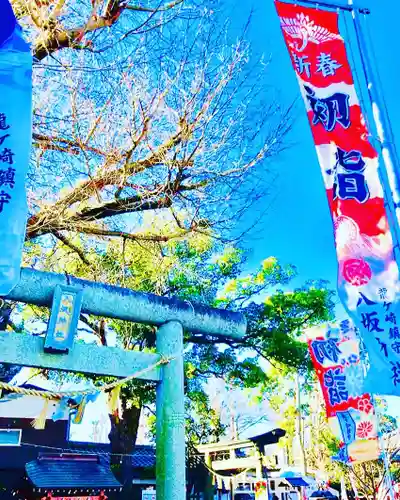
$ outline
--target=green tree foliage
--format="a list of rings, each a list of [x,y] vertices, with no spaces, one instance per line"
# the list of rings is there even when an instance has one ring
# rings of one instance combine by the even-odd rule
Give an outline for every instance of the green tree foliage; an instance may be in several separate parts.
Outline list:
[[[34,55],[34,105],[32,162],[27,181],[29,210],[25,264],[35,267],[161,295],[244,312],[249,319],[249,333],[241,342],[185,332],[186,385],[189,435],[196,442],[218,437],[224,430],[205,393],[205,384],[213,377],[221,378],[236,387],[267,387],[275,382],[260,367],[260,358],[289,367],[307,369],[306,352],[298,337],[302,329],[330,318],[331,293],[322,284],[308,285],[289,294],[278,290],[288,288],[297,270],[269,258],[255,271],[243,276],[247,254],[228,241],[236,241],[259,215],[250,209],[268,194],[271,181],[269,161],[285,148],[286,137],[291,126],[290,109],[283,109],[270,90],[266,60],[253,61],[250,47],[242,34],[232,43],[224,15],[209,2],[180,0],[175,1],[75,0],[12,0],[13,8],[31,41]],[[122,348],[153,351],[156,336],[152,327],[82,315],[80,329],[92,332],[103,345],[114,335]],[[124,421],[113,421],[113,447],[122,453],[128,453],[134,442],[141,408],[153,405],[152,387],[131,382],[122,391]],[[48,312],[42,308],[16,306],[12,326],[18,331],[44,332]]]
[[[299,465],[301,458],[298,443],[299,430],[296,422],[300,413],[302,422],[301,431],[301,439],[304,444],[307,469],[308,473],[317,472],[330,482],[332,486],[339,490],[341,478],[344,475],[346,487],[350,490],[355,486],[359,498],[383,498],[387,496],[386,475],[383,460],[377,460],[349,466],[331,459],[339,452],[340,441],[332,432],[327,419],[324,403],[312,370],[306,374],[305,381],[301,385],[301,406],[297,407],[296,396],[296,374],[291,370],[283,377],[279,377],[279,372],[283,367],[271,370],[270,375],[278,381],[274,387],[270,387],[267,393],[261,396],[267,397],[271,407],[282,417],[278,425],[286,431],[286,436],[280,440],[280,445],[286,448],[289,459],[289,463]],[[387,413],[387,405],[383,399],[376,398],[381,432],[383,436],[381,443],[390,462],[399,452],[400,448],[396,420]],[[400,477],[399,468],[394,461],[389,468],[394,479]]]
[[[241,341],[185,332],[186,350],[185,354],[188,415],[188,428],[194,441],[201,442],[220,435],[223,428],[211,406],[204,388],[211,377],[217,377],[238,388],[259,387],[263,390],[276,384],[276,378],[265,373],[258,362],[262,358],[287,368],[301,368],[306,371],[308,363],[305,346],[299,339],[302,329],[329,319],[331,309],[331,293],[325,288],[309,286],[291,293],[279,291],[278,287],[287,287],[296,275],[294,266],[283,266],[274,258],[266,259],[255,272],[243,276],[242,270],[246,262],[246,252],[231,246],[225,246],[204,235],[192,234],[182,240],[140,243],[110,241],[101,248],[97,246],[85,253],[90,266],[83,263],[69,247],[58,242],[48,249],[28,242],[25,257],[27,265],[35,262],[41,268],[58,272],[67,272],[74,275],[168,297],[175,296],[187,301],[202,303],[210,306],[241,311],[250,319],[248,335]],[[155,333],[152,327],[113,320],[106,322],[93,317],[82,316],[82,322],[104,345],[111,334],[116,336],[118,345],[126,349],[155,350]],[[125,410],[151,404],[153,395],[148,387],[132,383],[125,387],[122,393]],[[38,317],[45,320],[46,311],[29,307],[36,315],[30,317],[29,322]],[[128,431],[135,437],[135,425]]]

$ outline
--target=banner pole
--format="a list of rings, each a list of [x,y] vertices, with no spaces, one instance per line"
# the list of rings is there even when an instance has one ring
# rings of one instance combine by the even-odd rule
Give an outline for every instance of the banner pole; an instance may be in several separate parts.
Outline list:
[[[394,249],[396,257],[397,264],[400,265],[399,247],[400,239],[400,165],[391,129],[389,117],[386,111],[386,107],[382,99],[379,91],[378,80],[372,63],[369,45],[364,36],[360,20],[360,14],[354,7],[351,11],[363,70],[367,86],[370,103],[372,108],[373,120],[380,146],[385,169],[380,169],[383,184],[384,188],[387,193],[386,200],[391,216],[393,228]],[[353,7],[353,0],[348,0],[349,7]]]
[[[384,183],[389,185],[390,190],[392,193],[392,204],[387,198],[387,202],[394,217],[394,234],[396,241],[393,249],[397,249],[397,262],[398,260],[399,237],[400,227],[399,223],[400,195],[400,191],[399,160],[395,145],[389,118],[385,105],[381,98],[378,90],[377,79],[371,60],[370,52],[368,44],[364,37],[360,20],[359,12],[352,8],[352,16],[362,65],[365,77],[367,83],[368,93],[373,113],[373,118],[380,143],[383,160],[386,168],[386,173]],[[390,462],[386,448],[383,439],[381,425],[381,414],[373,394],[371,394],[373,404],[376,414],[378,430],[378,439],[382,453],[388,491],[391,500],[395,500],[393,485],[392,475],[390,471]],[[349,7],[353,7],[353,0],[348,0]]]
[[[341,3],[330,2],[314,0],[298,0],[298,4],[306,4],[315,6],[328,8],[333,9],[339,9],[345,11],[352,11],[356,10],[363,14],[369,14],[371,13],[370,9],[362,7],[354,6],[353,4],[349,4],[345,5]]]

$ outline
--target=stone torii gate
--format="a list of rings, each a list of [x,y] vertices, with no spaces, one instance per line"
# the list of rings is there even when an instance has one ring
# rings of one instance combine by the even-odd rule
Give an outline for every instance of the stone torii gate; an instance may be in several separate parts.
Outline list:
[[[53,307],[46,339],[34,336],[5,332],[0,332],[0,362],[12,364],[99,375],[106,375],[124,378],[159,362],[163,357],[172,358],[168,364],[155,368],[136,378],[157,382],[156,399],[156,474],[157,500],[182,500],[186,498],[185,455],[184,375],[183,362],[183,330],[214,336],[239,339],[245,335],[247,326],[244,316],[238,313],[210,308],[176,299],[136,292],[129,289],[105,285],[62,275],[23,268],[21,272],[21,281],[5,299],[41,306]],[[156,354],[122,350],[115,348],[73,343],[73,338],[79,318],[79,312],[157,326]],[[77,298],[71,322],[73,331],[70,346],[63,352],[50,353],[45,348],[54,325],[63,292]]]

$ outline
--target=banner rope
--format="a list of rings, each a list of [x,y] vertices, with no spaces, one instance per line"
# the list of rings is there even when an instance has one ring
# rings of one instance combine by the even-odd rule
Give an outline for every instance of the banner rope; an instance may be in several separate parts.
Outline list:
[[[159,361],[143,369],[138,371],[127,377],[98,387],[94,387],[83,390],[60,391],[59,392],[24,388],[0,381],[0,389],[19,394],[40,397],[49,400],[59,400],[68,397],[84,396],[97,393],[98,392],[106,392],[123,385],[155,369],[160,366],[170,363],[176,357],[161,357]]]

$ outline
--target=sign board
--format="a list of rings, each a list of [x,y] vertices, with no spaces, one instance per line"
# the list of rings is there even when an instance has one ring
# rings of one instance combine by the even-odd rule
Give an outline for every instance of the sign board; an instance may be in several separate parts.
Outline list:
[[[72,287],[56,285],[54,293],[52,308],[44,348],[46,352],[62,352],[67,353],[72,347],[79,320],[82,301],[82,290]]]
[[[20,446],[21,438],[21,433],[22,433],[21,429],[0,429],[0,446]]]
[[[148,489],[142,490],[142,500],[156,500],[156,490],[152,488],[153,489]]]

